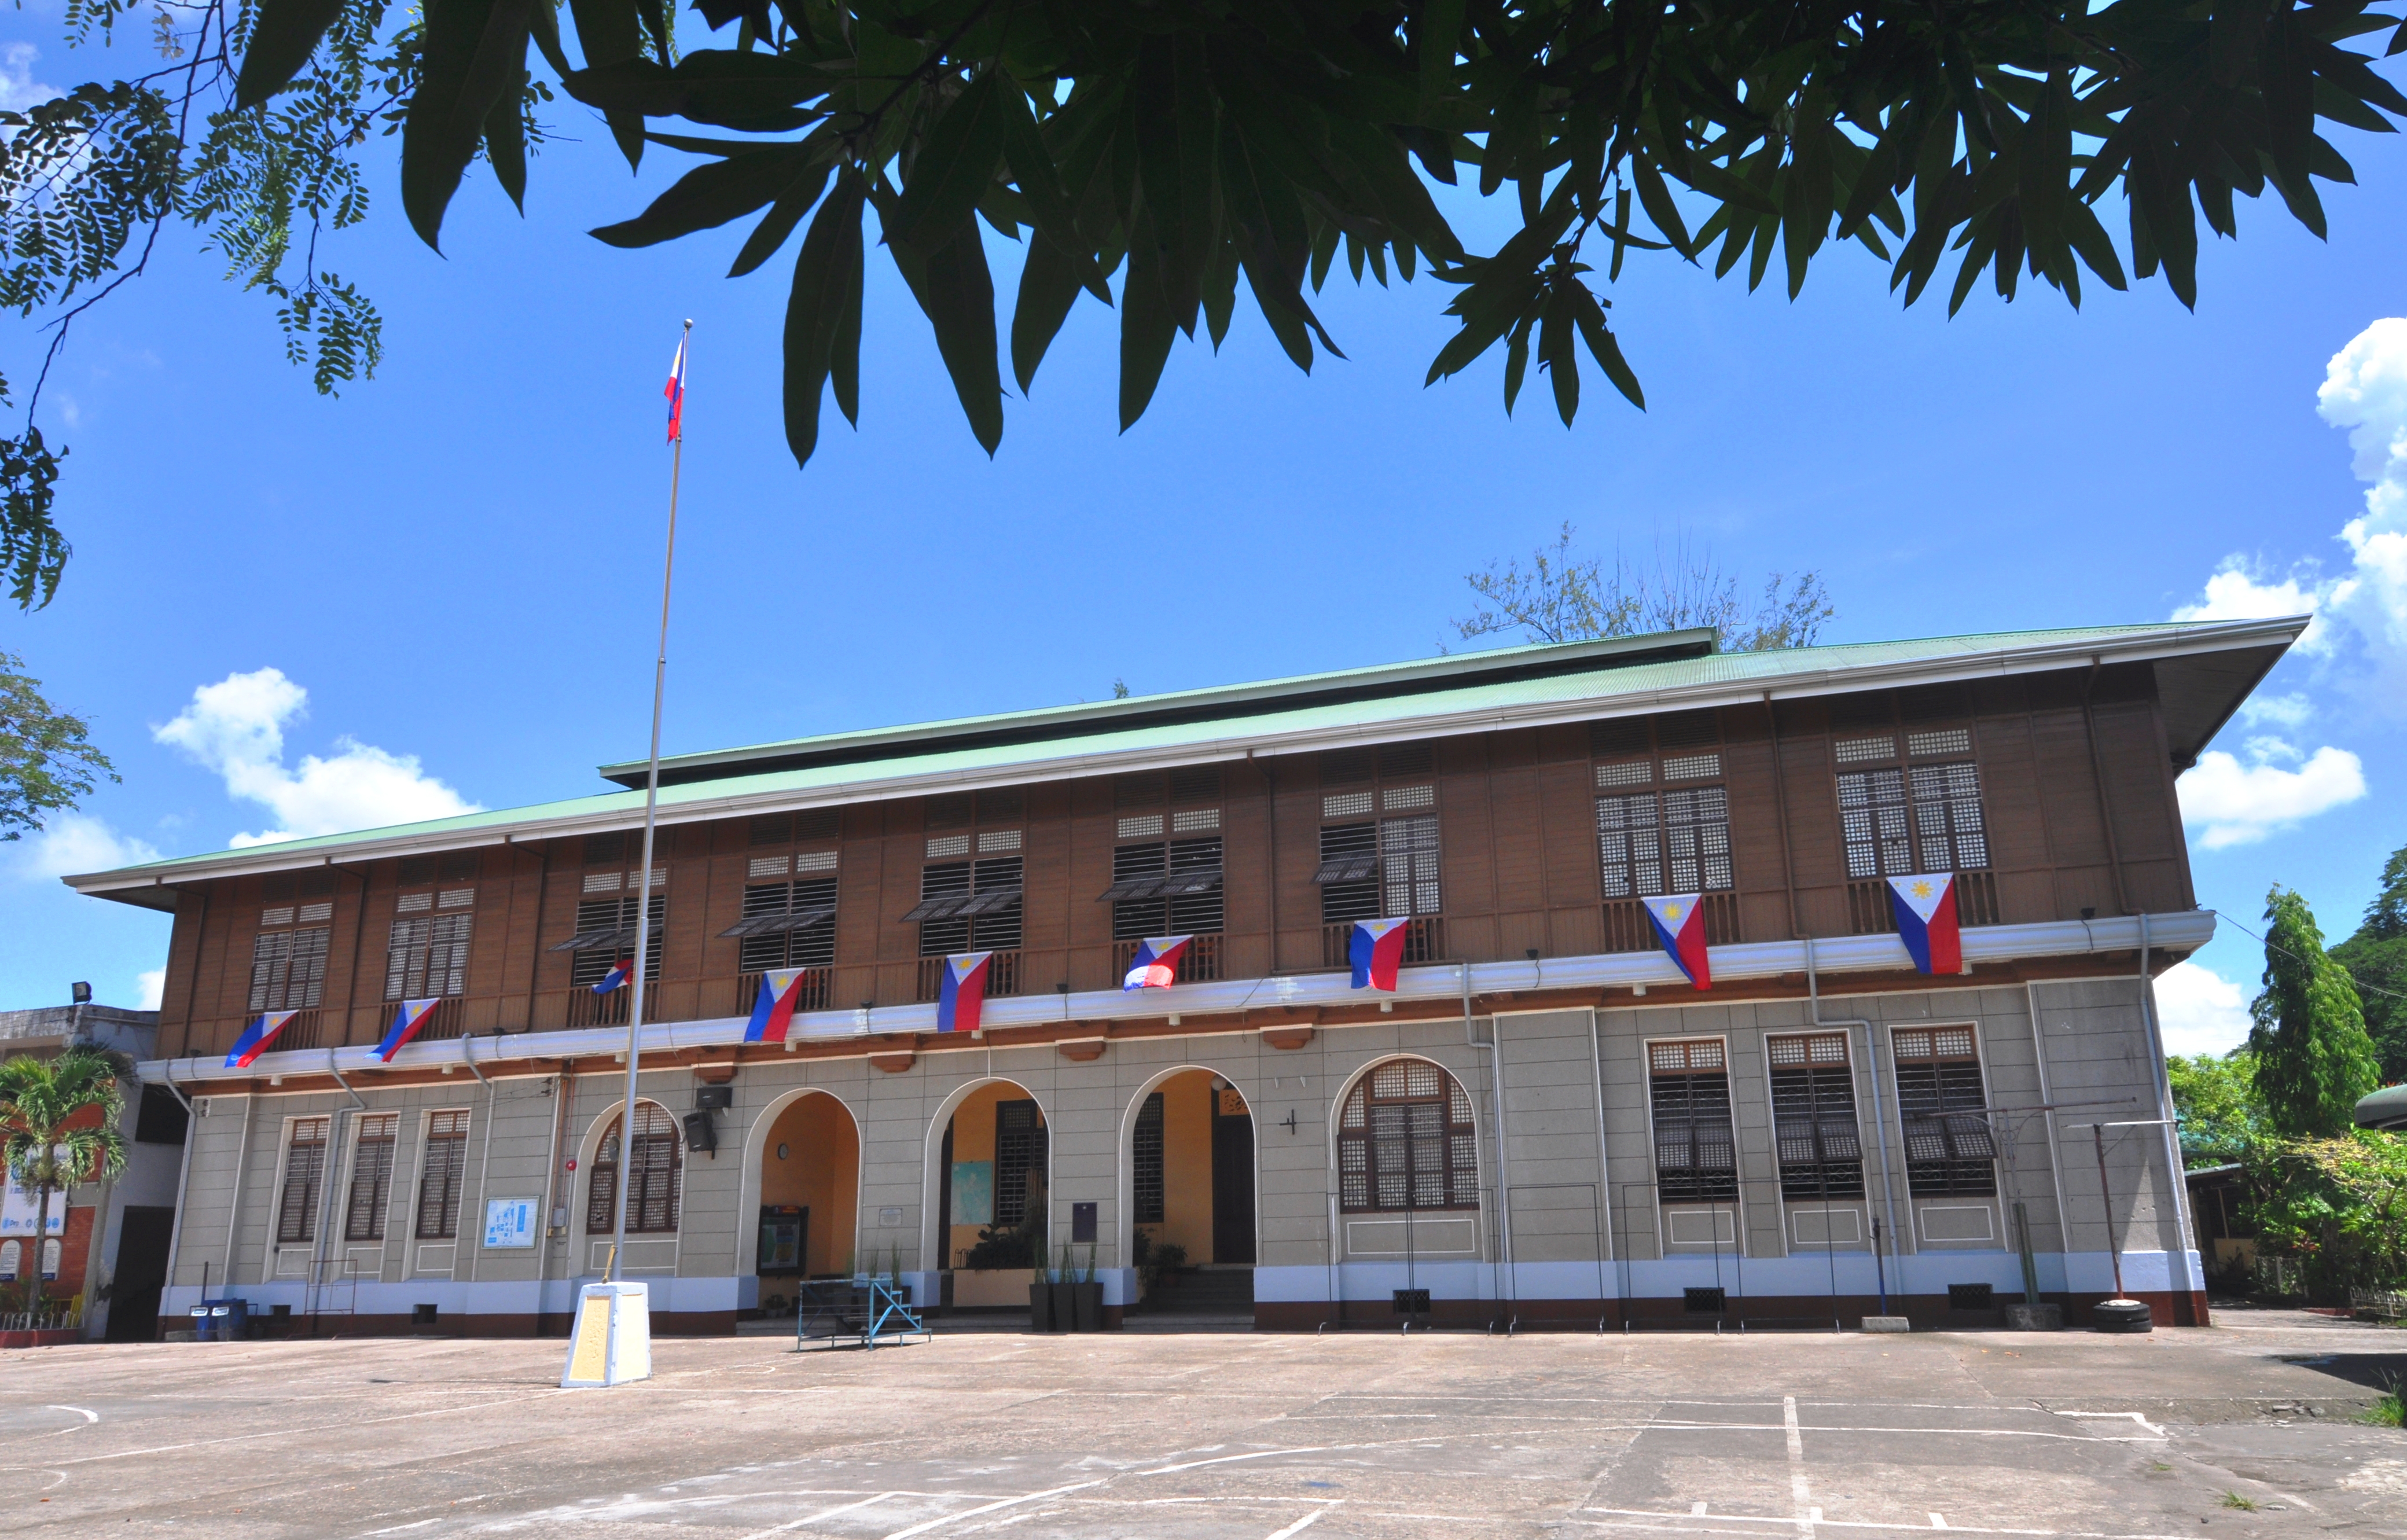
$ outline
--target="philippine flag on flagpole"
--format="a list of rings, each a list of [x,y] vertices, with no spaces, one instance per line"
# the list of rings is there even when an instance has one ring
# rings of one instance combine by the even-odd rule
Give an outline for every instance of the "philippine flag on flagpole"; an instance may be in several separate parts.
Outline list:
[[[682,336],[675,354],[664,392],[668,404],[668,412],[666,442],[673,443],[681,440],[681,415],[686,376],[686,341]]]
[[[936,1029],[941,1032],[979,1033],[983,1000],[989,966],[994,954],[990,951],[948,955],[943,961]]]
[[[1696,989],[1703,991],[1711,989],[1710,966],[1699,893],[1648,897],[1642,899],[1662,948]]]
[[[1177,968],[1192,938],[1191,934],[1143,938],[1123,978],[1124,992],[1148,988],[1166,988],[1175,984]]]
[[[277,1034],[299,1014],[296,1009],[263,1013],[250,1021],[237,1039],[223,1063],[226,1068],[247,1068],[264,1052]]]
[[[1401,918],[1356,920],[1349,938],[1348,951],[1353,988],[1395,991],[1404,944],[1409,934],[1409,919]]]
[[[1893,915],[1901,936],[1918,971],[1927,975],[1953,975],[1962,971],[1959,922],[1954,891],[1955,874],[1897,876],[1887,878]]]
[[[807,968],[795,968],[765,971],[743,1039],[747,1042],[786,1042]]]
[[[617,961],[604,977],[591,986],[591,991],[598,995],[607,994],[629,984],[633,969],[633,958],[623,958]]]
[[[441,1002],[441,997],[400,1001],[392,1027],[375,1050],[381,1061],[388,1062],[422,1029]]]

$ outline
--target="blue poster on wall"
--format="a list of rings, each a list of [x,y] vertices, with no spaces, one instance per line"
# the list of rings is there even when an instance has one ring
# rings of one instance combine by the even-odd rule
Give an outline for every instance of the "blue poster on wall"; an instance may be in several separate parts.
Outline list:
[[[535,1243],[534,1219],[537,1199],[527,1198],[496,1198],[489,1200],[483,1246],[488,1249],[532,1248]]]
[[[993,1162],[956,1162],[951,1168],[950,1219],[956,1225],[988,1225],[993,1223]]]

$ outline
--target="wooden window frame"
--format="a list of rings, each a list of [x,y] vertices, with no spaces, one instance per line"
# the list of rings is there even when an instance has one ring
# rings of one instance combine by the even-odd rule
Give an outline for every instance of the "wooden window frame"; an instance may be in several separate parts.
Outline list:
[[[262,928],[255,935],[247,1009],[251,1013],[285,1009],[313,1009],[321,1005],[323,983],[331,938],[331,924],[294,925]]]
[[[1978,1027],[1969,1024],[1945,1024],[1927,1027],[1893,1028],[1889,1034],[1891,1069],[1906,1160],[1908,1188],[1912,1197],[1997,1197],[1997,1144],[1986,1115],[1987,1090]]]
[[[1764,1043],[1768,1087],[1773,1109],[1773,1137],[1785,1201],[1808,1202],[1830,1199],[1859,1200],[1866,1194],[1860,1120],[1855,1100],[1851,1047],[1844,1033],[1788,1033],[1767,1034]]]
[[[1735,861],[1727,786],[1713,784],[1663,789],[1641,788],[1605,792],[1595,797],[1599,869],[1602,895],[1607,903],[1680,892],[1734,892]],[[1642,859],[1641,842],[1652,847],[1651,860]],[[1617,835],[1625,845],[1617,863],[1615,849]],[[1631,818],[1644,808],[1644,818]]]
[[[1735,1121],[1730,1094],[1729,1048],[1725,1038],[1647,1039],[1645,1043],[1649,1114],[1657,1199],[1661,1205],[1737,1203],[1739,1198]],[[1719,1117],[1712,1116],[1717,1099]]]
[[[993,1225],[998,1229],[1024,1225],[1031,1198],[1029,1176],[1033,1172],[1039,1190],[1049,1190],[1049,1128],[1036,1101],[1022,1097],[995,1103],[994,1194]]]
[[[1431,1060],[1398,1055],[1374,1063],[1356,1079],[1340,1102],[1337,1133],[1340,1210],[1363,1215],[1477,1211],[1480,1205],[1476,1123],[1471,1098],[1458,1077]]]
[[[384,998],[388,1001],[463,995],[474,929],[473,908],[456,908],[450,911],[398,914],[392,921],[388,942],[388,966]]]
[[[291,1119],[287,1122],[278,1179],[279,1193],[276,1237],[278,1246],[316,1241],[320,1194],[324,1182],[330,1119],[326,1115]],[[310,1155],[306,1177],[295,1170],[298,1158],[305,1148]]]
[[[429,1112],[422,1126],[420,1176],[414,1225],[415,1238],[421,1241],[457,1240],[464,1192],[466,1148],[472,1114],[460,1108]]]
[[[639,893],[584,896],[577,904],[574,935],[613,925],[622,931],[635,928]],[[632,948],[632,943],[625,947],[589,948],[571,954],[571,988],[587,990],[605,977]],[[648,984],[659,979],[664,948],[668,899],[657,887],[652,896],[643,973]]]
[[[640,1161],[641,1192],[632,1195],[628,1206],[628,1235],[675,1235],[679,1232],[683,1141],[681,1124],[662,1105],[648,1099],[639,1099],[635,1108],[640,1123],[632,1144]],[[617,1190],[624,1151],[615,1139],[626,1112],[622,1106],[612,1112],[596,1145],[592,1173],[588,1185],[588,1234],[610,1234],[615,1232]],[[656,1159],[664,1142],[668,1154],[664,1163]]]
[[[352,1147],[344,1222],[345,1242],[381,1242],[385,1239],[394,1160],[398,1143],[399,1119],[397,1112],[362,1115]]]

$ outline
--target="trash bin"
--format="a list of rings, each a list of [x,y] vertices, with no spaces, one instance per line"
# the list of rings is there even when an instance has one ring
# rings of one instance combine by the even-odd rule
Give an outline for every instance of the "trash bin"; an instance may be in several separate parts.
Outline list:
[[[211,1304],[205,1302],[191,1308],[190,1313],[195,1342],[207,1342],[217,1340]]]
[[[222,1341],[247,1340],[249,1335],[248,1301],[240,1299],[224,1299],[209,1303],[214,1340]]]

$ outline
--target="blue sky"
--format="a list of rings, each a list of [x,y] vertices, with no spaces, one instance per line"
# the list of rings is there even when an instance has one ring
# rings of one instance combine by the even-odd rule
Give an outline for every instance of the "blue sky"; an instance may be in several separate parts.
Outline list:
[[[70,448],[59,508],[78,549],[56,604],[0,628],[58,703],[85,714],[124,777],[48,834],[0,851],[0,1006],[64,1002],[70,978],[133,1004],[164,954],[164,919],[70,895],[54,877],[141,852],[191,853],[272,831],[355,825],[359,807],[501,806],[596,790],[592,765],[642,752],[667,472],[658,391],[682,318],[696,321],[666,746],[673,750],[1107,695],[1117,677],[1142,692],[1429,655],[1470,606],[1464,574],[1544,543],[1567,520],[1600,551],[1691,539],[1740,575],[1816,569],[1838,602],[1837,640],[2323,607],[2317,651],[2285,662],[2262,692],[2275,702],[2216,744],[2230,758],[2185,786],[2200,899],[2252,925],[2273,881],[2304,890],[2334,939],[2349,932],[2407,823],[2391,791],[2407,768],[2399,685],[2406,676],[2407,345],[2407,143],[2335,130],[2361,184],[2329,192],[2332,238],[2320,244],[2270,203],[2243,206],[2241,242],[2208,245],[2195,315],[2154,281],[2072,310],[2049,290],[1901,310],[1869,255],[1826,258],[1800,299],[1640,255],[1610,295],[1651,409],[1631,410],[1591,375],[1582,418],[1566,432],[1535,376],[1514,419],[1502,412],[1500,359],[1425,391],[1449,290],[1333,283],[1317,304],[1348,357],[1297,373],[1245,301],[1224,349],[1180,344],[1146,419],[1117,434],[1115,319],[1082,301],[990,462],[969,435],[917,310],[873,253],[858,434],[830,411],[819,458],[797,471],[779,432],[777,350],[785,271],[723,279],[743,225],[644,253],[608,250],[581,232],[638,210],[683,160],[660,151],[632,181],[601,128],[563,103],[521,220],[479,169],[454,206],[440,258],[402,227],[390,165],[375,167],[377,217],[324,252],[389,318],[379,378],[326,401],[284,359],[266,300],[229,286],[190,230],[170,230],[150,274],[80,322],[42,407],[44,432]],[[2229,930],[2165,994],[2180,1044],[2228,1044],[2261,960]],[[0,20],[0,94],[96,74],[31,9]],[[0,365],[22,392],[40,340],[21,322],[0,339]],[[1468,244],[1493,244],[1502,211],[1449,201]],[[2341,382],[2318,410],[2330,360],[2357,344]],[[990,240],[1004,292],[1017,252]]]

